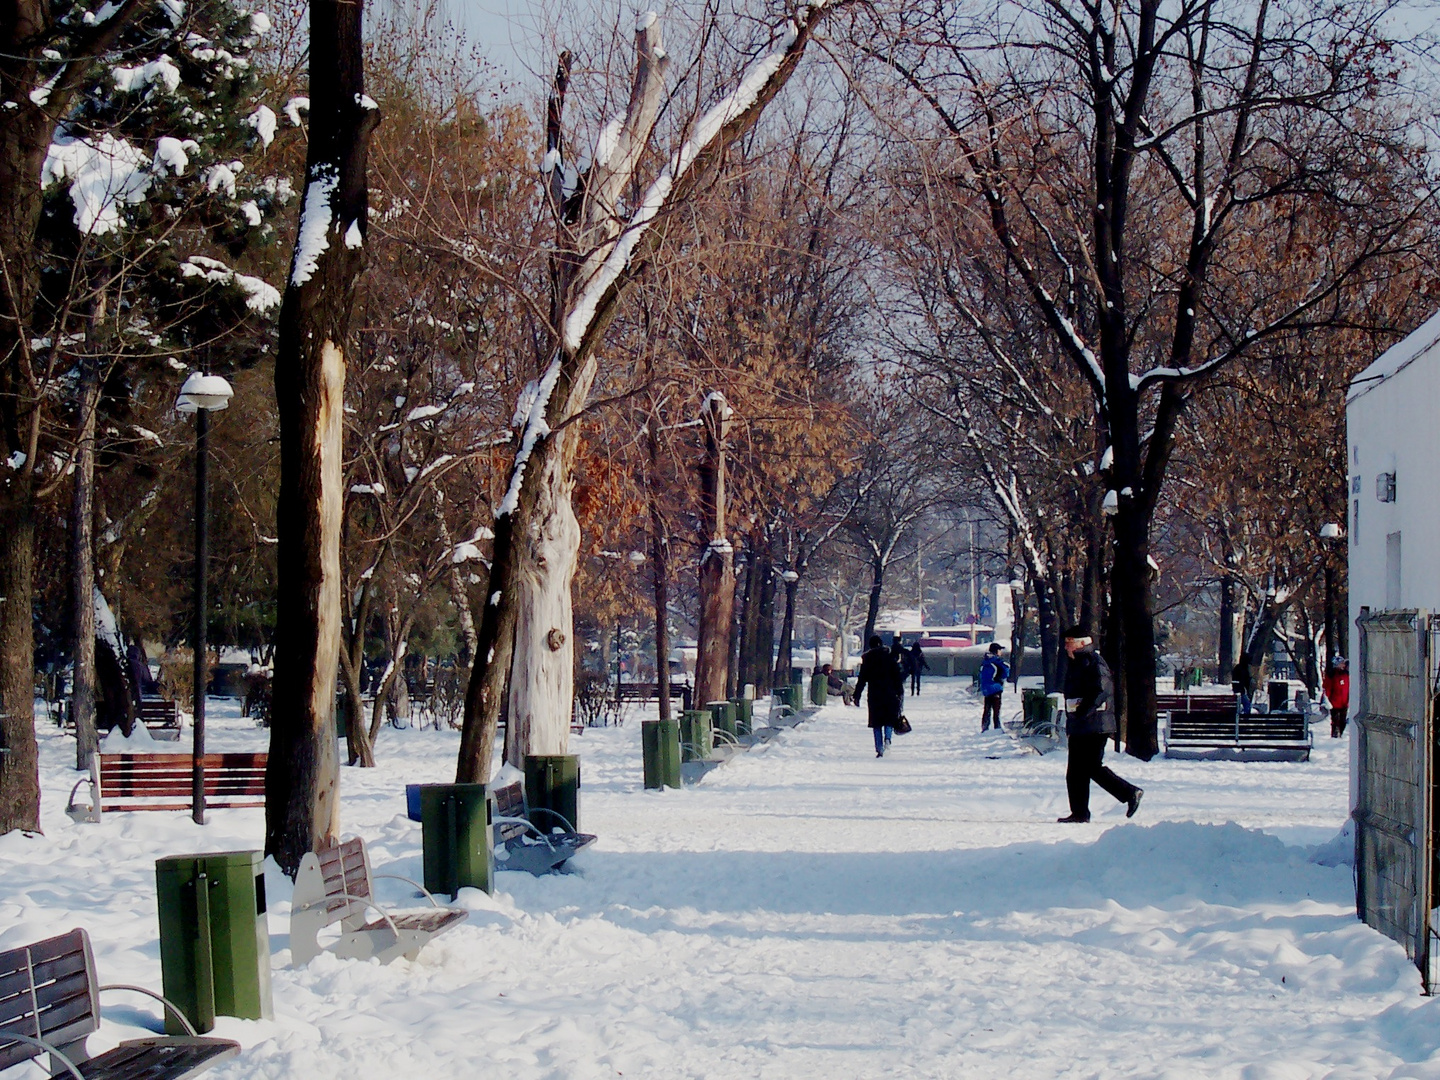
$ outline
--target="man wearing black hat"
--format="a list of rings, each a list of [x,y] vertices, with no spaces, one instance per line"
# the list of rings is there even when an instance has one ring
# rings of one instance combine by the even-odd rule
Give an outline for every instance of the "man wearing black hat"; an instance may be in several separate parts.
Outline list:
[[[1092,647],[1092,640],[1084,628],[1077,626],[1064,632],[1064,645],[1068,660],[1064,691],[1067,709],[1068,762],[1066,780],[1071,813],[1057,820],[1061,823],[1084,823],[1090,820],[1089,797],[1092,780],[1126,806],[1126,817],[1134,817],[1143,795],[1143,790],[1119,777],[1102,764],[1106,740],[1117,731],[1114,707],[1113,677],[1105,661]]]

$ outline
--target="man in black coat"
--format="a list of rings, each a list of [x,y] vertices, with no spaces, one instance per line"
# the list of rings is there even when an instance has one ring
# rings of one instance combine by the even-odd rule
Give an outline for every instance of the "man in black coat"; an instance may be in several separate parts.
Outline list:
[[[1057,820],[1061,823],[1084,823],[1090,820],[1089,797],[1092,780],[1126,806],[1126,817],[1134,817],[1143,795],[1143,790],[1119,777],[1103,764],[1105,742],[1117,730],[1114,706],[1113,678],[1106,662],[1092,647],[1092,640],[1085,629],[1077,626],[1064,632],[1064,645],[1068,660],[1064,690],[1067,712],[1068,759],[1066,781],[1071,813]]]
[[[894,725],[901,715],[904,693],[903,676],[892,653],[883,646],[878,635],[872,635],[869,640],[869,647],[862,658],[852,700],[858,708],[861,695],[868,687],[868,724],[873,733],[877,758],[883,757],[884,749],[890,743]]]
[[[928,661],[925,657],[918,639],[912,645],[908,651],[908,665],[911,684],[910,691],[912,695],[916,695],[920,692],[921,674],[929,669]]]

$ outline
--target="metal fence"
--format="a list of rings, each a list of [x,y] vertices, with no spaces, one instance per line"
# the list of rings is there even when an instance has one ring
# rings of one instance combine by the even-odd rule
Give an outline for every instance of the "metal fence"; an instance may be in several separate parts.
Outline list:
[[[1430,993],[1435,982],[1436,932],[1432,915],[1435,845],[1434,828],[1436,644],[1440,621],[1422,610],[1365,614],[1359,621],[1359,698],[1353,725],[1359,767],[1355,819],[1357,913],[1368,924],[1402,945],[1421,973],[1426,993]]]

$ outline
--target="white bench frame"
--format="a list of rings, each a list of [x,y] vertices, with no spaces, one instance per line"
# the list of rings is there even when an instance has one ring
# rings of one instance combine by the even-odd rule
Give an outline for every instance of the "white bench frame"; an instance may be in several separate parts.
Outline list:
[[[467,918],[468,911],[442,906],[420,883],[400,875],[371,873],[367,850],[362,838],[354,837],[320,853],[308,852],[302,857],[292,901],[290,939],[292,966],[303,966],[320,953],[319,931],[338,921],[342,932],[332,951],[341,959],[376,959],[386,965],[402,955],[413,961],[427,941]],[[416,887],[445,916],[437,920],[433,911],[389,913],[374,902],[371,882],[379,877],[403,881]],[[346,856],[353,858],[358,851],[359,864],[346,869]],[[330,861],[330,873],[323,867],[321,853]],[[380,917],[375,920],[366,920],[371,910]]]

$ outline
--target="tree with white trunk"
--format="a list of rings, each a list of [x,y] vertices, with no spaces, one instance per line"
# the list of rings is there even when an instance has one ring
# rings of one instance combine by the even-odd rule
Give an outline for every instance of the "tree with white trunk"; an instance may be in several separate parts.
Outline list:
[[[819,23],[849,0],[796,5],[733,89],[696,118],[682,144],[665,158],[654,179],[645,185],[637,175],[659,116],[668,64],[655,14],[642,14],[635,28],[636,58],[627,108],[601,130],[587,162],[570,161],[561,126],[571,58],[562,54],[549,109],[545,160],[557,222],[557,248],[552,264],[551,354],[545,369],[521,397],[513,420],[520,437],[509,485],[496,513],[494,556],[467,698],[457,780],[479,783],[489,779],[496,728],[508,693],[511,754],[563,753],[567,749],[572,698],[573,628],[570,593],[580,534],[571,504],[572,468],[580,436],[574,421],[584,408],[598,370],[598,348],[622,298],[662,241],[669,219],[718,165],[727,147],[750,129],[795,70]]]

